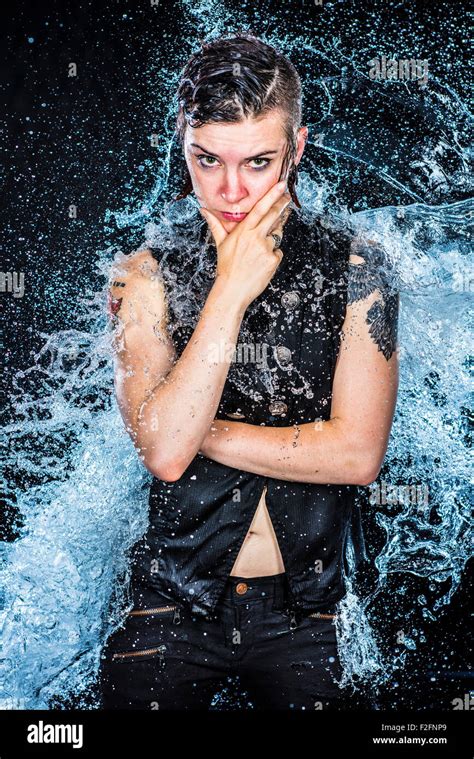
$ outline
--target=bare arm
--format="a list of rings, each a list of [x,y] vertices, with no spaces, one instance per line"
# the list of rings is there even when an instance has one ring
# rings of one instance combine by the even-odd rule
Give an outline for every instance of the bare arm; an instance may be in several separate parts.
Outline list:
[[[396,350],[396,339],[398,312],[398,296],[390,296],[384,288],[366,277],[365,268],[354,272],[348,292],[348,304],[343,329],[342,340],[334,377],[331,416],[330,420],[282,428],[263,427],[239,422],[215,420],[201,447],[203,454],[221,463],[261,475],[285,480],[329,484],[369,484],[377,477],[385,455],[395,408],[398,385],[398,356]],[[362,254],[350,257],[351,264],[358,266],[363,263]]]
[[[224,282],[217,278],[208,296],[193,334],[182,354],[164,380],[156,385],[139,409],[137,429],[137,438],[153,473],[163,479],[171,481],[179,478],[196,454],[217,410],[244,314],[244,310]]]
[[[128,431],[142,456],[143,463],[154,474],[165,480],[174,480],[181,472],[176,468],[177,450],[196,452],[216,412],[233,353],[215,349],[222,345],[235,346],[244,312],[226,285],[220,280],[216,280],[209,294],[192,337],[177,362],[174,347],[165,329],[167,312],[165,290],[157,263],[150,254],[138,253],[127,264],[114,270],[110,291],[110,309],[117,322],[115,382],[118,403]]]
[[[164,327],[166,320],[166,304],[165,289],[157,263],[147,251],[141,259],[134,259],[113,285],[111,307],[122,327],[121,342],[117,355],[117,395],[124,420],[146,467],[161,479],[172,481],[179,478],[196,455],[216,413],[235,348],[243,316],[248,305],[267,285],[281,259],[282,251],[273,252],[273,239],[267,235],[275,223],[282,223],[280,216],[290,197],[283,196],[284,186],[283,182],[272,188],[261,198],[238,228],[228,235],[216,217],[207,210],[205,214],[216,241],[218,256],[217,274],[191,338],[176,362],[173,347]]]

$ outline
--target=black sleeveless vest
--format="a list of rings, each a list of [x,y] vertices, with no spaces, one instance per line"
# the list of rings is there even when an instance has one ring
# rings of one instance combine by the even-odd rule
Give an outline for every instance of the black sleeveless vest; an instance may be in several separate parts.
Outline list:
[[[285,609],[298,619],[311,611],[331,611],[346,592],[345,577],[366,558],[356,485],[299,483],[257,475],[218,463],[198,453],[179,480],[169,483],[154,477],[150,489],[149,529],[133,549],[131,579],[202,615],[212,614],[247,533],[265,485],[267,489],[265,498],[285,567],[290,603]],[[330,418],[332,385],[347,301],[347,284],[350,235],[331,228],[318,216],[305,221],[301,213],[293,209],[284,227],[281,262],[268,286],[246,310],[216,418],[276,427],[325,421]],[[171,236],[152,251],[164,275],[168,299],[169,329],[179,358],[192,335],[215,276],[216,249],[206,223],[198,215],[182,228],[175,227]]]

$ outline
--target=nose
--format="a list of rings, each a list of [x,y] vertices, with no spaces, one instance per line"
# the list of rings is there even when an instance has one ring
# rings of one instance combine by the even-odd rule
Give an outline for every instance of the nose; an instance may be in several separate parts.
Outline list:
[[[221,197],[230,205],[236,205],[246,198],[249,194],[243,185],[237,173],[229,172],[225,176],[220,191]]]

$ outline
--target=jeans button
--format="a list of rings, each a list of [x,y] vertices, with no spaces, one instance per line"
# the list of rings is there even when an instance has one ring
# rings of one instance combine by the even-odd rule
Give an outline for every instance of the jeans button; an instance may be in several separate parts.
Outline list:
[[[248,589],[248,585],[245,583],[241,582],[236,585],[236,592],[240,595],[242,595],[246,593]]]

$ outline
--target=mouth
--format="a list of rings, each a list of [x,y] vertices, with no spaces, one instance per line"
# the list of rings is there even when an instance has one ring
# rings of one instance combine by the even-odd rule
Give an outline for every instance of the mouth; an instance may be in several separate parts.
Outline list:
[[[239,222],[243,220],[248,214],[246,213],[236,213],[224,212],[220,212],[221,214],[226,220]]]

